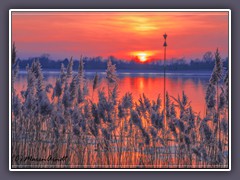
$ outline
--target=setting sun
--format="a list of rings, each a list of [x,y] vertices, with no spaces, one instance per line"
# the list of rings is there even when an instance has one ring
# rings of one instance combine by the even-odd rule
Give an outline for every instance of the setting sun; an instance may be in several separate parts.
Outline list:
[[[140,53],[139,52],[138,57],[141,62],[143,62],[147,61],[147,54],[145,53]]]
[[[131,53],[132,57],[133,56],[139,61],[143,63],[152,59],[157,53],[157,52],[153,50],[151,51],[136,51]]]

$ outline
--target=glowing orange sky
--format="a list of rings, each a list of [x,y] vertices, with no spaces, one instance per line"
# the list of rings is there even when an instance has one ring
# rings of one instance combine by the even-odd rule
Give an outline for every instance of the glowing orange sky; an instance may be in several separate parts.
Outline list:
[[[201,58],[206,51],[214,51],[218,47],[223,58],[228,55],[228,12],[14,12],[12,15],[12,40],[15,41],[18,51],[19,58],[26,58],[34,56],[39,56],[45,53],[49,53],[52,58],[61,59],[72,56],[75,58],[79,58],[81,54],[85,56],[101,56],[106,57],[112,55],[116,57],[130,59],[140,53],[147,53],[151,58],[159,59],[163,58],[163,35],[166,31],[168,35],[167,42],[168,42],[167,53],[167,59],[184,57],[188,59],[191,58]]]

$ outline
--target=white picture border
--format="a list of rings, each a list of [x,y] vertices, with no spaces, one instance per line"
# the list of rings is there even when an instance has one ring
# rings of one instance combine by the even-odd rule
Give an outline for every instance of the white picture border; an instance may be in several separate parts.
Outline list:
[[[229,9],[10,9],[9,12],[9,171],[231,171],[231,10]],[[228,30],[229,38],[228,42],[229,42],[228,46],[229,68],[229,120],[228,118],[229,126],[229,162],[228,169],[204,169],[206,168],[200,169],[180,169],[174,168],[164,169],[158,168],[160,169],[124,169],[126,168],[120,169],[92,169],[88,168],[84,169],[67,169],[63,168],[55,169],[20,169],[12,168],[11,161],[11,141],[12,137],[11,128],[11,73],[12,69],[11,62],[11,55],[12,41],[11,37],[12,29],[12,13],[15,12],[47,12],[45,11],[52,12],[59,12],[57,11],[67,12],[114,12],[112,11],[119,12],[173,12],[171,11],[178,12],[206,12],[204,11],[211,12],[228,12]]]

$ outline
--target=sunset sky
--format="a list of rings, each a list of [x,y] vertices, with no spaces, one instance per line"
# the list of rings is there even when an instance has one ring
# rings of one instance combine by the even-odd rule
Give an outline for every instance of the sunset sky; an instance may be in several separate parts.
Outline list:
[[[107,57],[112,55],[118,58],[130,59],[135,56],[137,56],[144,61],[151,59],[163,59],[163,35],[166,31],[168,35],[167,41],[168,45],[167,50],[167,59],[185,57],[186,59],[195,58],[201,58],[206,51],[215,51],[218,47],[223,58],[228,55],[228,12],[12,12],[12,39],[16,44],[19,58],[26,58],[35,56],[39,56],[45,53],[50,54],[51,59],[61,59],[72,56],[78,59],[81,55],[86,56],[98,56]]]

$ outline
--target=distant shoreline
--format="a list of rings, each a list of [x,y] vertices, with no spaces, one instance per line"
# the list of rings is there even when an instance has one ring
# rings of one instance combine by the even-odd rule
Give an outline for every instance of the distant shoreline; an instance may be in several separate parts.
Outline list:
[[[212,72],[207,70],[166,70],[166,75],[191,75],[206,76],[210,76]],[[163,71],[162,70],[156,71],[158,70],[117,70],[117,74],[122,75],[129,75],[127,74],[136,75],[142,75],[146,74],[157,75],[163,75]],[[105,74],[105,70],[101,69],[88,69],[90,70],[85,70],[85,73],[88,74],[93,74],[98,73],[99,75],[104,74]],[[60,72],[59,70],[55,69],[43,69],[43,74],[59,74]],[[25,70],[21,70],[20,69],[19,74],[27,74],[27,71]],[[74,74],[78,73],[76,72],[78,71],[73,71]]]

